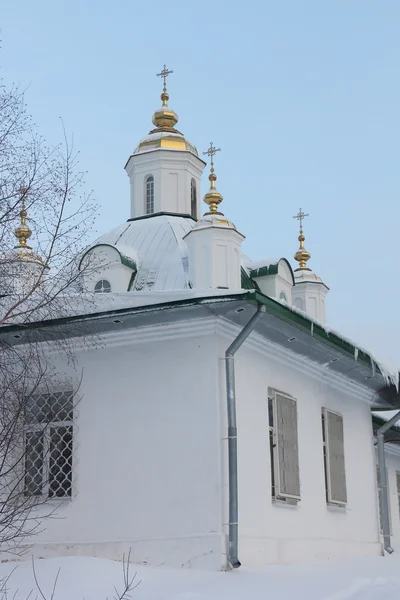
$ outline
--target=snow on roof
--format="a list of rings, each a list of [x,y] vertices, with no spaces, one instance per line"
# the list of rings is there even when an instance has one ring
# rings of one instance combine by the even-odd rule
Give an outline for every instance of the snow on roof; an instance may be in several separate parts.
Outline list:
[[[324,330],[327,335],[331,334],[335,336],[354,347],[354,357],[357,361],[359,351],[371,356],[371,367],[374,372],[376,366],[378,367],[385,381],[386,385],[394,385],[399,392],[399,368],[393,364],[389,364],[387,361],[383,361],[372,355],[370,351],[367,350],[355,341],[345,336],[341,333],[327,326],[323,323],[312,317],[302,310],[283,301],[281,303],[285,305],[289,310],[302,316],[312,323],[317,325]]]
[[[272,265],[276,265],[282,258],[283,257],[275,258],[268,258],[255,261],[250,260],[248,257],[242,257],[247,261],[243,265],[246,269],[253,270],[254,270],[265,267],[269,267]]]
[[[398,410],[392,410],[386,411],[388,410],[383,410],[381,411],[371,411],[371,414],[385,421],[389,421],[393,416],[399,412]],[[399,418],[399,422],[395,423],[395,427],[399,428],[400,426],[400,420]]]
[[[184,290],[189,288],[188,252],[187,247],[182,238],[193,228],[194,221],[190,218],[167,215],[158,215],[150,218],[138,219],[126,222],[99,238],[94,244],[108,243],[114,245],[125,254],[133,258],[139,264],[132,291],[163,291]]]

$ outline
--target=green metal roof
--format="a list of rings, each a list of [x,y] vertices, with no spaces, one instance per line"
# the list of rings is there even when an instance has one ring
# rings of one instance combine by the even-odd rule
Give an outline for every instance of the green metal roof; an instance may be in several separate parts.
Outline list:
[[[293,281],[293,285],[295,284],[295,280],[293,271],[291,265],[287,259],[282,257],[275,263],[265,265],[251,270],[250,273],[250,277],[253,278],[278,274],[279,262],[284,261],[287,265],[290,271]]]
[[[242,289],[248,290],[252,290],[252,289],[260,291],[259,285],[249,276],[245,268],[241,267],[241,285]]]
[[[128,257],[119,250],[115,245],[104,243],[99,243],[101,244],[96,244],[87,249],[80,259],[78,267],[80,269],[83,260],[86,255],[95,248],[101,247],[103,246],[110,247],[117,251],[119,255],[121,263],[131,269],[136,272],[137,268],[136,262],[132,258]]]

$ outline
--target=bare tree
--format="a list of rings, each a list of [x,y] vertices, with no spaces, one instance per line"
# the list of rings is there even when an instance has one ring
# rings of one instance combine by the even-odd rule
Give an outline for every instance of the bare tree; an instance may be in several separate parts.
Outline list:
[[[68,362],[74,361],[67,340],[42,340],[38,324],[65,315],[72,310],[81,286],[82,272],[78,271],[76,259],[85,245],[93,225],[96,208],[89,195],[82,194],[84,174],[78,169],[78,158],[62,127],[63,144],[50,149],[38,132],[27,110],[23,92],[17,87],[8,88],[0,80],[0,551],[19,552],[25,539],[39,530],[44,516],[51,514],[37,509],[50,497],[62,497],[71,493],[70,472],[72,437],[72,413],[77,391],[68,390],[66,378],[56,371],[49,350],[63,352]],[[16,323],[22,331],[11,342],[5,334]]]

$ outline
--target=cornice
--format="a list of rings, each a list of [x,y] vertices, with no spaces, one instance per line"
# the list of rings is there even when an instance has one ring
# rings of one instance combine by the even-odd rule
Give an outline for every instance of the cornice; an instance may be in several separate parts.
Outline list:
[[[304,358],[266,339],[254,331],[244,343],[243,346],[249,348],[258,353],[264,358],[283,363],[296,373],[306,375],[316,381],[324,383],[333,387],[337,390],[346,395],[354,397],[367,403],[372,404],[374,394],[350,379],[346,379],[346,383],[343,382],[343,377],[325,369],[322,365],[313,362],[305,357]],[[217,334],[226,339],[228,346],[242,329],[221,317],[217,325]]]
[[[94,338],[92,343],[82,343],[81,338],[75,338],[70,340],[70,347],[76,352],[92,351],[97,348],[98,350],[127,346],[134,346],[145,343],[154,343],[194,337],[203,337],[216,334],[218,317],[212,316],[198,319],[191,319],[177,322],[138,327],[134,329],[123,329],[118,330],[118,323],[116,323],[116,331],[111,333],[104,334],[96,336],[97,342]]]

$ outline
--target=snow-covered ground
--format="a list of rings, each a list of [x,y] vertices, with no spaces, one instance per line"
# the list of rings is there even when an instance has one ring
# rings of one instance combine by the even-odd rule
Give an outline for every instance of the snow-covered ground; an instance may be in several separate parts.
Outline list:
[[[141,582],[131,594],[131,600],[265,600],[269,599],[278,600],[288,599],[307,600],[398,600],[400,596],[400,554],[380,558],[361,559],[343,562],[330,562],[291,566],[274,566],[259,570],[243,568],[227,573],[216,573],[186,569],[176,570],[132,565],[131,574],[137,573],[136,580]],[[123,571],[120,563],[97,558],[61,558],[57,559],[36,560],[35,567],[37,578],[46,597],[50,600],[54,581],[60,568],[54,600],[111,600],[115,595],[114,585],[119,591],[123,589]],[[0,576],[4,577],[12,573],[8,583],[8,599],[24,600],[32,589],[31,600],[37,596],[32,570],[32,563],[28,560],[23,563],[4,563],[0,565]]]

